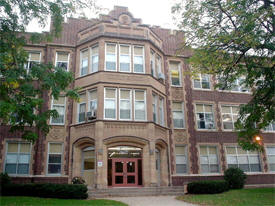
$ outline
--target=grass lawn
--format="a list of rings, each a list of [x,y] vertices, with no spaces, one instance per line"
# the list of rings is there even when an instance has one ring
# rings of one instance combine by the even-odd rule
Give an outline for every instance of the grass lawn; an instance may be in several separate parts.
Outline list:
[[[177,199],[192,203],[195,203],[200,205],[217,206],[268,206],[275,205],[275,188],[257,188],[253,189],[231,190],[230,191],[219,194],[205,195],[186,195],[178,197],[177,198]]]
[[[61,199],[42,198],[30,197],[13,197],[3,196],[5,197],[0,196],[0,205],[3,206],[126,206],[128,205],[117,201],[100,199],[92,200],[81,200]]]

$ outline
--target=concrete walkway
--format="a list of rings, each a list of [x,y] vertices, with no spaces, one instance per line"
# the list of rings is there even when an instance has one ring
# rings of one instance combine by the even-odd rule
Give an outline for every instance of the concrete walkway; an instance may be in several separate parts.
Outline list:
[[[130,206],[196,206],[198,205],[188,203],[181,201],[175,199],[175,196],[145,196],[141,197],[122,197],[104,198],[106,199],[115,200],[123,202],[129,205]]]

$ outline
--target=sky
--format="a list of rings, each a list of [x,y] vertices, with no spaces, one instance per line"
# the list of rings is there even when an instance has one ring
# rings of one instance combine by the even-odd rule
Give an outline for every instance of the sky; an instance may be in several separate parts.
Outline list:
[[[180,0],[96,0],[98,6],[104,8],[102,13],[106,14],[115,7],[113,6],[115,5],[128,7],[128,11],[132,13],[135,18],[141,18],[143,23],[146,24],[160,26],[164,28],[176,29],[176,25],[172,18],[171,7]],[[50,26],[48,25],[44,28],[40,28],[36,22],[32,21],[27,27],[27,31],[31,32],[35,32],[48,31]],[[85,13],[88,18],[92,18],[97,17],[95,14],[90,11],[85,11]]]

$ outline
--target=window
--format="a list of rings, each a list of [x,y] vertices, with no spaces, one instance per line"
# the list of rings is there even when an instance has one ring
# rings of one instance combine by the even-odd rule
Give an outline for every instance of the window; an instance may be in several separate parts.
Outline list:
[[[116,119],[116,89],[110,88],[105,88],[104,101],[104,118],[107,119]]]
[[[81,94],[79,96],[81,97],[79,97],[80,99],[78,105],[78,122],[81,123],[79,122],[83,122],[85,121],[86,105],[86,93]]]
[[[25,67],[27,71],[28,73],[29,71],[32,67],[34,65],[40,63],[41,59],[41,57],[40,52],[30,51],[29,53],[28,51],[29,55],[28,60],[25,66]]]
[[[201,172],[204,173],[218,173],[219,171],[219,165],[218,160],[217,147],[215,146],[200,146],[200,160]]]
[[[250,92],[249,88],[246,88],[244,84],[245,78],[243,77],[241,77],[237,79],[232,83],[230,88],[225,88],[223,87],[227,86],[226,79],[224,77],[220,76],[221,77],[218,77],[219,84],[221,84],[219,90],[223,90],[239,92],[246,92],[244,93]]]
[[[48,154],[48,174],[61,174],[62,160],[62,154],[63,152],[62,145],[63,147],[62,143],[49,143]]]
[[[135,102],[134,107],[135,115],[134,119],[139,121],[146,120],[146,105],[145,107],[146,103],[145,104],[146,100],[146,92],[142,90],[134,90],[134,96],[135,94],[134,98]]]
[[[184,114],[184,109],[183,109],[184,107],[182,102],[173,102],[172,105],[173,120],[174,128],[183,128],[185,127]]]
[[[83,76],[88,74],[88,49],[81,51],[80,58],[80,76]]]
[[[234,124],[237,121],[239,113],[239,108],[238,106],[222,105],[221,107],[222,111],[222,115],[223,129],[226,130],[234,130],[235,127]]]
[[[91,73],[97,72],[98,71],[98,67],[99,57],[98,45],[91,47],[91,66],[90,64],[91,68]]]
[[[95,168],[95,152],[93,147],[88,147],[84,149],[83,150],[83,166],[82,166],[84,171],[94,170]]]
[[[176,62],[170,62],[169,66],[170,68],[171,84],[173,86],[181,86],[181,82],[180,77],[181,79],[180,70],[180,64]]]
[[[156,61],[156,69],[158,73],[158,76],[159,78],[162,73],[163,75],[162,71],[162,67],[161,62],[162,64],[161,58],[158,54],[157,56]]]
[[[118,45],[114,44],[106,44],[106,54],[105,58],[106,56],[105,63],[105,69],[108,71],[116,71],[116,65],[117,59],[116,52],[117,48],[116,46]]]
[[[131,51],[131,47],[128,45],[119,45],[120,50],[120,54],[119,63],[120,61],[119,67],[121,72],[130,72],[131,68],[130,70],[131,55],[130,57]]]
[[[96,116],[97,110],[97,90],[92,90],[90,91],[89,92],[89,110],[90,112],[94,112],[95,117]]]
[[[267,160],[268,158],[269,171],[275,172],[275,146],[267,146],[266,148]]]
[[[193,80],[194,88],[199,89],[210,89],[210,75],[206,74],[198,74]]]
[[[175,146],[176,160],[176,173],[178,174],[182,174],[187,173],[187,146]]]
[[[155,54],[152,50],[150,53],[150,61],[151,75],[155,77],[156,77],[155,64]]]
[[[63,52],[57,52],[56,55],[56,65],[54,66],[64,69],[66,71],[70,70],[69,69],[68,66],[69,68],[69,53]]]
[[[164,126],[164,100],[161,96],[159,99],[159,111],[160,121],[160,125]]]
[[[131,118],[131,98],[132,100],[131,90],[121,89],[120,90],[120,101],[119,105],[120,109],[119,110],[120,117],[118,117],[122,120],[130,120]]]
[[[158,123],[157,108],[157,100],[158,102],[157,98],[158,99],[157,95],[153,94],[152,97],[153,97],[152,102],[153,117],[153,122]]]
[[[214,116],[213,110],[213,106],[212,105],[204,104],[196,104],[196,112],[197,128],[200,129],[215,129]]]
[[[245,172],[259,172],[261,171],[259,155],[258,152],[254,151],[246,151],[241,148],[242,147],[234,146],[227,146],[226,149],[226,155],[228,168],[233,167],[239,168],[243,170]]]
[[[24,175],[29,174],[30,159],[31,153],[31,144],[26,142],[8,142],[7,144],[7,148],[5,164],[5,172],[9,174],[13,174]]]
[[[275,122],[271,122],[264,130],[264,131],[269,132],[275,132]]]
[[[61,96],[57,99],[59,100],[54,100],[56,99],[52,98],[52,110],[56,110],[58,113],[58,117],[54,118],[53,116],[51,119],[51,124],[59,124],[63,125],[65,121],[65,96]]]
[[[136,73],[144,73],[144,47],[140,46],[134,46],[134,58],[133,56],[134,72]]]

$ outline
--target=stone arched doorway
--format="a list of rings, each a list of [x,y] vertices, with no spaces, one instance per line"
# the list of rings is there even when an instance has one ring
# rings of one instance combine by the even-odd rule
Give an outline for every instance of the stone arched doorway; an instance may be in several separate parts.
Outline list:
[[[77,176],[81,176],[85,181],[88,186],[92,187],[95,185],[96,163],[95,147],[95,143],[93,139],[88,137],[84,137],[75,141],[72,146],[72,159],[72,178]]]

